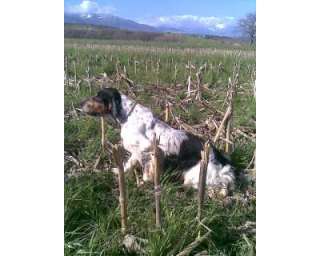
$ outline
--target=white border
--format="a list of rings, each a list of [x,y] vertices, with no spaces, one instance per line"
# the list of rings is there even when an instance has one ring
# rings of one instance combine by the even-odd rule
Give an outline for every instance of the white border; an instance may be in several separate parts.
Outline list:
[[[0,189],[1,197],[0,238],[2,255],[63,255],[63,41],[63,1],[37,1],[6,1],[1,4],[1,67],[1,126],[0,138],[1,148]],[[257,4],[257,24],[258,28],[257,41],[257,168],[258,185],[257,190],[257,255],[314,255],[318,252],[319,222],[319,194],[318,190],[320,168],[318,164],[319,120],[319,39],[318,35],[319,9],[316,1],[291,1],[259,0]]]
[[[315,255],[320,252],[318,247],[319,233],[319,192],[318,192],[320,173],[318,150],[319,134],[319,78],[319,34],[317,29],[319,22],[319,6],[311,1],[278,1],[272,0],[264,1],[260,0],[257,4],[257,125],[257,238],[257,255]]]
[[[63,187],[64,183],[63,168],[63,43],[63,1],[15,1],[2,1],[0,18],[1,28],[1,51],[0,55],[1,67],[1,94],[0,107],[1,111],[0,154],[1,163],[0,192],[1,196],[0,227],[1,255],[63,255],[64,244],[63,237],[63,206]]]

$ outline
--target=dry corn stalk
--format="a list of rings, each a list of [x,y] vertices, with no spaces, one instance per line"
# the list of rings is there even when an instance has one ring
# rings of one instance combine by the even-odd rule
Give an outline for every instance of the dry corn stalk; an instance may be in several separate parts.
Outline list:
[[[123,72],[127,77],[127,72],[125,64],[123,68]]]
[[[75,89],[76,87],[79,91],[79,89],[77,81],[77,76],[76,65],[75,61],[73,61],[74,71],[74,83]]]
[[[230,77],[228,86],[227,97],[228,106],[221,123],[214,138],[214,143],[216,143],[219,138],[221,132],[224,127],[226,127],[226,140],[229,141],[230,141],[231,124],[231,119],[233,111],[233,103],[236,90],[236,86],[238,81],[238,73],[236,73],[233,80],[232,81]],[[229,150],[229,146],[226,145],[226,152],[230,151]]]
[[[66,56],[65,61],[65,69],[66,71],[65,72],[67,84],[68,87],[69,85],[69,77],[68,73],[69,65],[67,64],[69,64],[68,60],[68,56]]]
[[[90,67],[88,63],[88,66],[86,70],[87,76],[88,87],[89,89],[90,95],[92,90],[91,88],[90,75]]]
[[[166,102],[165,113],[165,122],[168,122],[169,120],[169,114],[170,106],[168,101]]]
[[[123,158],[124,152],[122,147],[118,145],[114,145],[112,149],[113,157],[114,161],[116,164],[118,168],[118,178],[120,195],[119,196],[120,209],[121,217],[121,230],[122,234],[125,234],[127,230],[127,201],[125,185],[125,181],[123,163]]]
[[[203,236],[198,238],[197,237],[195,241],[190,244],[181,252],[176,255],[177,256],[183,256],[190,255],[190,254],[192,251],[193,250],[204,241],[208,238],[211,233],[211,231],[209,231]]]
[[[159,85],[160,81],[160,58],[157,62],[157,67],[156,71],[157,77],[157,83],[155,84]]]
[[[219,136],[226,122],[230,116],[231,114],[231,106],[228,106],[227,110],[226,111],[219,127],[214,138],[213,142],[216,143],[219,138]]]
[[[236,73],[233,78],[233,80],[230,79],[232,78],[229,78],[228,89],[227,93],[228,107],[230,107],[230,114],[228,117],[226,128],[226,137],[227,141],[230,141],[231,126],[232,122],[233,111],[234,99],[236,92],[236,88],[238,81],[238,73]],[[229,149],[230,143],[226,142],[225,147],[225,152],[228,153],[231,151]]]
[[[209,154],[210,144],[208,140],[204,145],[203,149],[201,152],[201,161],[200,166],[199,181],[198,188],[199,186],[198,193],[198,213],[197,217],[200,224],[201,221],[201,212],[203,204],[204,198],[206,181],[207,173],[207,169],[209,157]]]
[[[177,76],[178,72],[177,65],[176,63],[174,67],[175,68],[174,75],[174,82],[176,85]]]
[[[120,74],[120,78],[127,82],[127,83],[130,87],[134,87],[134,82],[127,77],[126,75],[122,74]]]
[[[161,213],[160,208],[161,190],[160,183],[161,163],[161,158],[162,160],[161,152],[158,146],[159,145],[159,141],[154,135],[153,144],[153,150],[151,156],[153,172],[154,182],[155,197],[156,217],[156,227],[159,228],[161,227]]]
[[[187,97],[191,97],[191,77],[189,74],[187,81],[188,85],[187,90]]]
[[[229,147],[231,143],[230,142],[230,136],[231,124],[231,120],[232,114],[231,114],[227,123],[226,132],[226,141],[225,148],[225,152],[228,153],[230,152],[230,148]]]
[[[137,67],[138,61],[135,60],[134,63],[134,72],[136,75],[137,71]]]
[[[201,66],[196,74],[197,80],[197,90],[198,92],[196,98],[197,100],[201,101],[202,95],[202,90],[201,86],[202,80],[202,75],[204,68],[205,70],[205,65],[204,65],[202,66]]]
[[[100,117],[101,125],[101,144],[102,150],[104,153],[105,138],[105,126],[104,117],[102,117],[104,116]]]

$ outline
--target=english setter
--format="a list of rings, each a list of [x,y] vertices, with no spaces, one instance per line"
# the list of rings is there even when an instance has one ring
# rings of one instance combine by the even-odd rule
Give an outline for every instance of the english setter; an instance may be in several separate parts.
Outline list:
[[[153,179],[152,174],[148,171],[151,163],[150,152],[154,136],[159,139],[159,147],[164,155],[164,164],[173,162],[177,163],[177,169],[181,171],[181,176],[183,180],[183,184],[197,189],[199,179],[201,152],[204,143],[201,139],[185,131],[174,129],[164,122],[156,118],[149,108],[143,106],[135,102],[131,99],[114,88],[104,88],[98,92],[98,94],[83,101],[80,105],[84,113],[94,116],[107,116],[111,117],[121,125],[121,138],[124,147],[131,155],[124,165],[124,171],[127,172],[139,165],[142,167],[144,181],[149,181]],[[207,189],[219,190],[224,196],[232,189],[234,182],[234,171],[227,159],[223,157],[212,144],[210,150],[206,181]]]

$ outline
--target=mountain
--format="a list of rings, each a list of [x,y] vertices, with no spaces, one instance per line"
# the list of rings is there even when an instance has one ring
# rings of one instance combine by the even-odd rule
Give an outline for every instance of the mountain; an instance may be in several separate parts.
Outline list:
[[[205,35],[228,36],[235,36],[237,32],[237,22],[235,17],[198,16],[194,15],[178,15],[176,16],[158,16],[140,19],[138,22],[152,26],[158,29],[166,31],[175,32],[198,35]]]
[[[144,22],[143,21],[137,22],[109,14],[80,13],[64,13],[64,24],[74,24],[89,25],[109,27],[114,28],[131,31],[154,32],[186,34],[198,35],[205,36],[203,35],[216,36],[223,36],[232,37],[237,36],[235,31],[236,31],[234,24],[230,23],[226,26],[223,26],[223,28],[201,22],[193,16],[189,16],[175,17],[172,21],[168,20],[168,23],[161,23],[159,24],[146,21]],[[142,24],[144,23],[151,24],[150,25]]]
[[[159,30],[151,26],[140,24],[131,20],[126,19],[118,17],[113,15],[107,14],[77,14],[65,13],[64,16],[64,23],[75,24],[80,24],[93,25],[104,26],[122,29],[134,31],[155,32],[159,32]]]
[[[204,36],[208,35],[208,36],[229,37],[233,37],[237,36],[237,28],[234,26],[230,26],[221,30],[217,30],[219,29],[213,30],[208,28],[204,26],[178,26],[176,27],[172,26],[167,26],[164,25],[160,26],[155,26],[155,29],[162,32],[178,33],[182,34],[197,35]]]

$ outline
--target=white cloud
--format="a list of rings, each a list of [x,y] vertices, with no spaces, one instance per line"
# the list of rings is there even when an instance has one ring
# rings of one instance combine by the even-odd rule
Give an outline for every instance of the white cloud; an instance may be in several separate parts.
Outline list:
[[[195,27],[207,29],[213,31],[225,29],[225,28],[234,23],[235,18],[230,16],[226,17],[205,16],[185,15],[179,15],[175,16],[164,16],[152,17],[144,19],[140,19],[139,22],[142,23],[157,27],[164,26],[176,28],[183,28],[187,26],[191,27]]]
[[[215,25],[216,27],[216,28],[220,29],[224,29],[225,28],[225,24],[221,23],[219,23]]]
[[[110,14],[115,12],[116,10],[113,6],[105,5],[101,5],[96,2],[97,1],[87,0],[83,0],[80,4],[76,5],[73,5],[65,6],[65,12],[70,13],[90,14]]]

